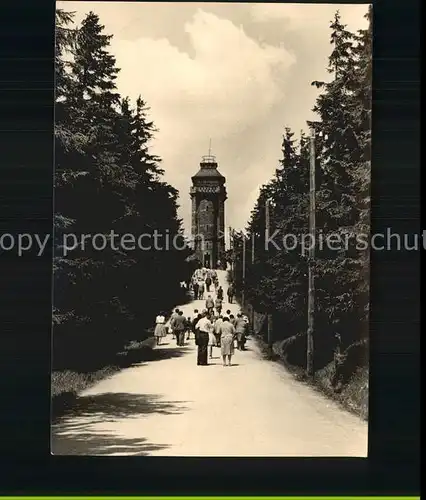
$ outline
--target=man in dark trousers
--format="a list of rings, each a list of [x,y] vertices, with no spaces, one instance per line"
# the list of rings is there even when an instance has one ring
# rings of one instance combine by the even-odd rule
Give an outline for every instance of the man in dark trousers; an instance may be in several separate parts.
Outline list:
[[[210,276],[208,274],[205,280],[206,290],[208,292],[210,292],[210,287],[212,283],[212,280]]]
[[[209,333],[213,328],[209,315],[206,311],[196,325],[197,332],[198,330],[196,343],[197,345],[197,365],[201,365],[204,366],[208,365],[208,353]]]
[[[196,346],[197,345],[198,339],[198,332],[196,326],[199,321],[202,317],[202,314],[198,313],[197,309],[195,314],[194,315],[192,322],[192,330],[194,334]],[[194,312],[195,313],[195,310]]]
[[[170,328],[173,338],[175,338],[175,332],[174,328],[175,320],[179,315],[179,309],[175,309],[170,318],[170,323],[169,321]]]
[[[234,293],[233,285],[231,284],[230,284],[227,291],[228,301],[231,305],[233,303],[233,299]]]
[[[175,318],[174,323],[174,328],[178,347],[179,346],[184,346],[185,337],[185,333],[187,325],[187,321],[182,311],[179,311],[178,316]]]
[[[194,300],[197,300],[199,296],[199,285],[197,281],[196,280],[193,284]]]
[[[191,336],[192,326],[192,319],[191,317],[187,317],[186,320],[186,330],[187,336],[186,340],[189,341]]]

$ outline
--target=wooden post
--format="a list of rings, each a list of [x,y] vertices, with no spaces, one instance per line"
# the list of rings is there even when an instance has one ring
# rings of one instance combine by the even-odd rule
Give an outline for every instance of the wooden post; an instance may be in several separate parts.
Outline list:
[[[255,320],[255,310],[253,304],[251,306],[251,328],[252,334],[255,334],[254,324]]]
[[[270,211],[269,206],[270,200],[268,199],[266,199],[265,204],[265,251],[267,251],[266,244],[266,239],[269,238],[270,230]]]
[[[233,228],[229,227],[229,247],[231,258],[231,263],[230,261],[231,267],[231,275],[233,274],[234,270],[234,264],[235,266],[234,259],[234,251],[232,235],[232,229]]]
[[[242,303],[242,308],[246,307],[245,306],[245,284],[246,264],[246,237],[244,233],[242,233],[243,244],[242,251],[242,293],[241,297]]]
[[[314,377],[314,324],[315,302],[315,288],[314,273],[315,245],[316,227],[315,214],[316,210],[315,201],[316,196],[315,175],[315,165],[316,161],[315,146],[315,132],[312,127],[310,137],[310,193],[309,216],[309,231],[311,238],[311,242],[309,251],[308,266],[308,318],[307,341],[307,365],[306,370],[309,377]]]
[[[254,266],[255,260],[255,240],[256,234],[252,229],[251,240],[251,262],[252,266]],[[254,327],[255,313],[253,304],[251,304],[251,322],[250,320],[251,326],[251,330],[254,335]]]
[[[273,318],[272,314],[269,313],[267,316],[267,322],[268,342],[268,347],[269,355],[272,356],[273,350]]]
[[[273,332],[272,315],[268,311],[267,320],[267,338],[269,353],[270,357],[272,355],[273,337]],[[270,230],[270,200],[266,198],[265,205],[265,239],[269,238]],[[265,251],[268,251],[265,243]]]
[[[251,237],[252,238],[251,245],[251,264],[254,265],[255,261],[255,234],[256,233],[252,232]]]
[[[233,280],[234,294],[235,292],[236,270],[237,268],[236,258],[237,256],[236,252],[235,239],[235,232],[233,228],[232,231],[232,246],[233,250],[232,255],[233,263],[232,282]]]

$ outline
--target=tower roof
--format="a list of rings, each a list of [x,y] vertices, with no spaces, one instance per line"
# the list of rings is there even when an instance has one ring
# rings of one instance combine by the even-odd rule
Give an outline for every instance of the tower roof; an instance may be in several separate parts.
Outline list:
[[[210,179],[215,178],[220,179],[224,181],[225,177],[217,170],[218,166],[215,156],[212,155],[202,156],[202,160],[200,163],[200,170],[191,178],[193,179],[206,178]]]

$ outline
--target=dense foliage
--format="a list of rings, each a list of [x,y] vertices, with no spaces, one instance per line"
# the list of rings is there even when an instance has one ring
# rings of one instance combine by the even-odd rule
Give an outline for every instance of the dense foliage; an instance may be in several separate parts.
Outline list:
[[[317,241],[314,268],[316,292],[315,299],[315,369],[320,369],[332,360],[337,347],[344,350],[355,344],[366,344],[368,335],[368,250],[361,240],[368,241],[369,229],[370,133],[372,41],[370,11],[367,15],[371,28],[355,33],[349,32],[343,24],[338,11],[330,26],[332,50],[328,68],[331,78],[329,82],[312,82],[321,90],[314,107],[319,120],[308,124],[315,129],[316,177],[316,233]],[[262,188],[248,227],[246,284],[245,295],[256,311],[273,314],[273,334],[276,341],[286,339],[292,363],[304,367],[306,362],[307,303],[308,287],[308,255],[303,250],[300,243],[309,230],[309,138],[302,135],[297,142],[288,127],[284,132],[281,164],[273,179]],[[279,249],[271,242],[265,251],[265,208],[268,199],[270,208],[270,235],[277,234],[275,240]],[[318,247],[320,239],[332,235],[334,239],[333,248]],[[236,284],[241,291],[241,259],[237,259]],[[365,348],[352,364],[361,365],[366,362]],[[241,255],[242,234],[235,236],[236,253]],[[251,264],[251,239],[255,237],[255,263]],[[290,235],[295,235],[299,243],[294,249]],[[286,247],[282,242],[286,234]]]
[[[97,15],[89,13],[78,28],[73,25],[73,15],[58,9],[56,30],[55,189],[54,327],[53,332],[54,351],[53,369],[94,370],[106,365],[129,340],[143,339],[159,310],[167,310],[182,298],[179,283],[189,277],[188,248],[177,250],[171,245],[166,250],[164,235],[183,240],[180,221],[177,216],[178,191],[162,180],[161,159],[151,153],[149,145],[155,131],[154,123],[149,120],[147,106],[140,96],[134,104],[119,95],[115,84],[118,71],[115,59],[108,51],[111,36],[105,35]],[[142,250],[137,247],[137,237],[143,234],[160,234],[156,248]],[[88,238],[83,249],[80,245],[69,251],[63,245],[64,235],[73,233],[77,239],[67,236],[69,247],[85,235],[99,235],[96,239]],[[153,245],[154,240],[146,236],[141,243],[146,248]],[[124,244],[120,237],[127,234],[136,237],[127,236]]]

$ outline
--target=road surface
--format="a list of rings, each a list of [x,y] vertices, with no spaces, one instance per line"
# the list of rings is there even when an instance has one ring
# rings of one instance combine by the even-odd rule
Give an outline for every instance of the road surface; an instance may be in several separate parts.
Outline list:
[[[236,352],[232,367],[222,367],[219,348],[215,348],[209,366],[197,366],[194,339],[179,349],[170,334],[155,353],[155,360],[128,368],[101,382],[82,393],[72,413],[62,418],[52,426],[52,453],[57,455],[125,455],[178,456],[273,456],[277,457],[326,456],[367,456],[367,423],[350,414],[307,386],[297,381],[280,365],[263,359],[255,342],[249,339],[246,352]],[[188,317],[195,308],[204,309],[204,304],[201,300],[180,307]],[[225,270],[218,276],[226,293]],[[238,305],[228,305],[225,301],[224,310],[238,311]]]

